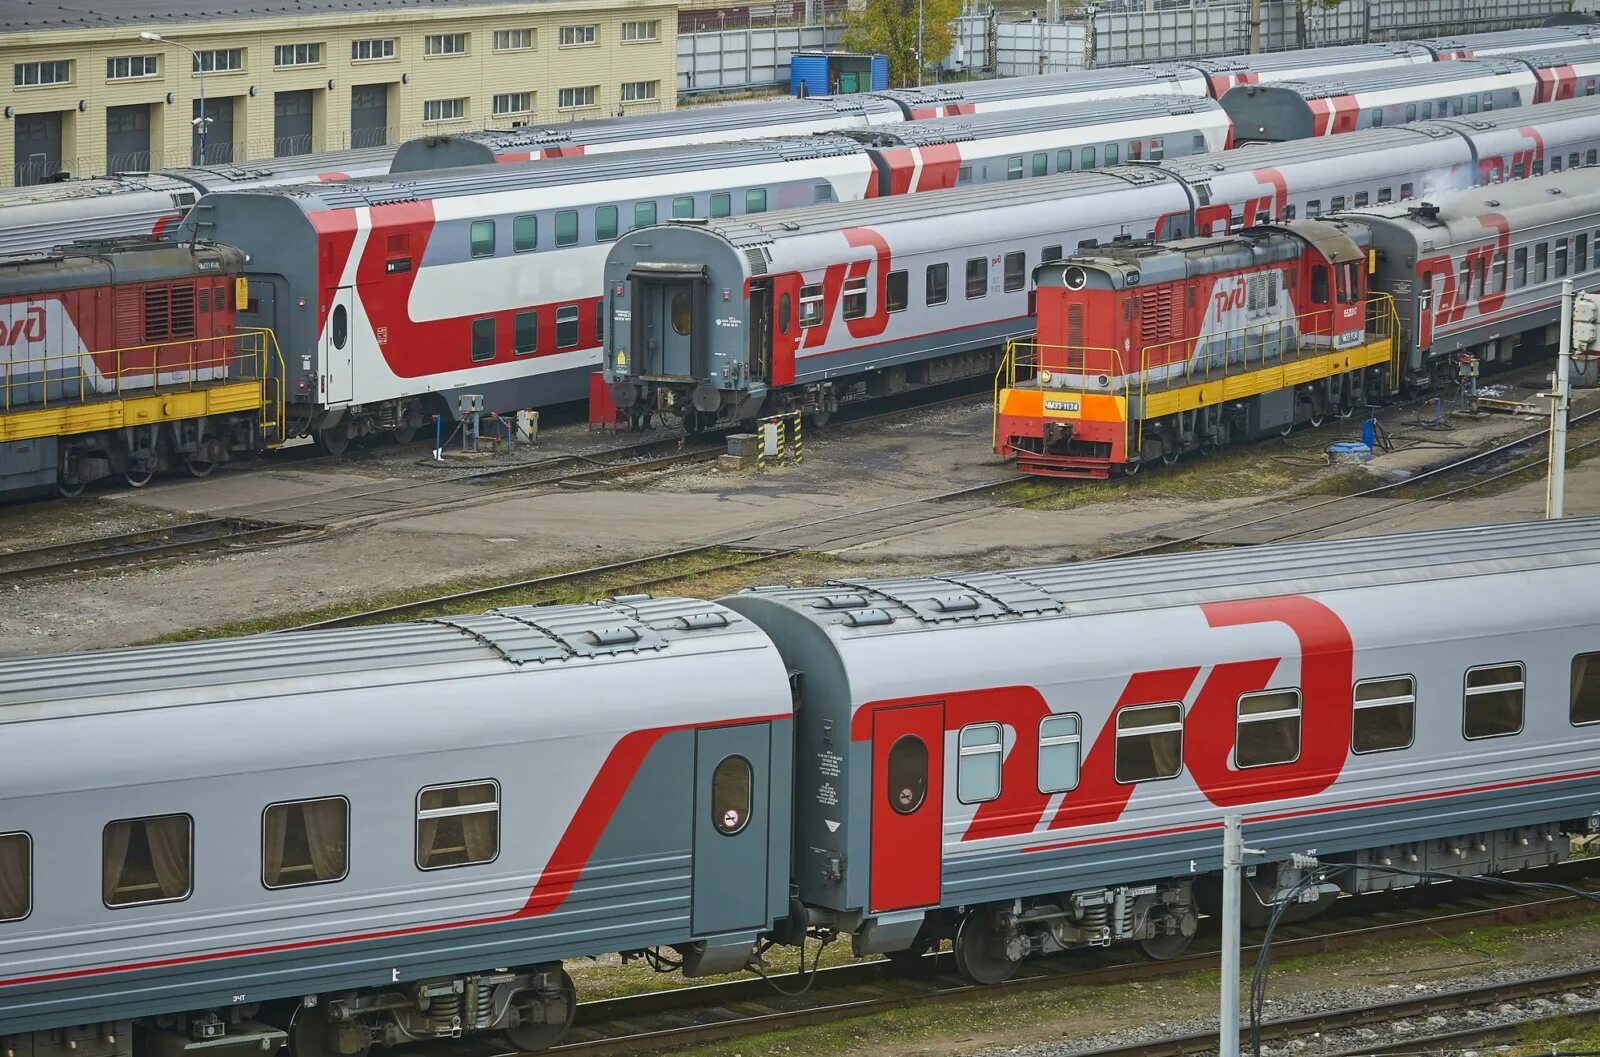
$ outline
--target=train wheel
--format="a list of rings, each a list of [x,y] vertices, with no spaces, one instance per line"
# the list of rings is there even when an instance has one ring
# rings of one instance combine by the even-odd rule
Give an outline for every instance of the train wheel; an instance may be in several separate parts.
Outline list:
[[[56,486],[56,493],[63,498],[74,498],[82,494],[86,487],[86,483],[81,481],[70,482],[58,479]]]
[[[830,423],[833,413],[831,410],[819,409],[811,413],[811,420],[814,427],[819,429],[824,428]]]
[[[1146,955],[1157,961],[1171,960],[1182,955],[1192,943],[1193,935],[1175,934],[1165,934],[1140,940],[1139,945]]]
[[[1143,464],[1142,458],[1129,461],[1122,466],[1122,476],[1129,477],[1137,476]]]
[[[415,423],[392,429],[391,436],[394,442],[401,445],[411,444],[418,436],[418,428]]]
[[[142,488],[148,484],[153,477],[154,472],[150,470],[126,470],[122,476],[127,486],[134,489]]]
[[[1321,427],[1325,420],[1325,414],[1321,413],[1313,413],[1308,420],[1311,428],[1315,429]]]
[[[989,915],[980,910],[966,914],[955,936],[954,949],[957,968],[963,975],[979,984],[992,985],[1003,983],[1014,974],[1022,958],[1022,936],[1014,934],[1006,936],[996,934]]]
[[[1171,466],[1179,459],[1181,453],[1176,447],[1164,446],[1161,455],[1161,459],[1164,465]]]
[[[350,443],[350,438],[348,432],[339,426],[318,431],[317,441],[324,451],[331,455],[338,456],[344,454]]]
[[[564,1018],[558,1022],[547,1021],[536,1023],[528,1023],[505,1029],[499,1033],[505,1042],[521,1051],[536,1051],[546,1049],[561,1041],[574,1022],[576,1010],[576,998],[575,987],[569,975],[563,969],[559,974],[563,992],[559,997],[565,1008]]]
[[[188,459],[185,464],[190,475],[196,478],[206,478],[215,470],[217,464],[211,461],[196,459]]]
[[[288,1029],[288,1057],[364,1057],[371,1049],[370,1033],[363,1022],[343,1025],[343,1031],[360,1040],[359,1048],[351,1051],[340,1045],[341,1040],[349,1045],[350,1039],[340,1040],[334,1036],[339,1029],[328,1022],[321,1008],[298,1008]]]

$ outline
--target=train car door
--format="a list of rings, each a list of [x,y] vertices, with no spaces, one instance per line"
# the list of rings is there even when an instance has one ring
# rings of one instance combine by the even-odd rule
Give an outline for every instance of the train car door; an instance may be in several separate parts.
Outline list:
[[[874,912],[936,905],[940,900],[942,855],[944,727],[943,702],[876,710],[873,720],[870,905]]]
[[[766,380],[770,377],[773,340],[772,291],[770,280],[752,283],[750,298],[751,310],[750,345],[750,373],[752,378]]]
[[[760,723],[696,730],[691,919],[693,934],[700,936],[765,926],[769,922],[766,905],[768,886],[771,724]]]
[[[325,329],[322,353],[323,389],[324,404],[333,405],[349,403],[353,398],[353,354],[355,342],[354,310],[354,292],[352,287],[341,287],[332,292],[329,323]]]
[[[696,281],[685,279],[650,278],[635,278],[636,291],[634,302],[638,309],[635,317],[639,332],[634,344],[637,349],[634,374],[685,378],[696,377],[694,358],[694,333],[698,314]]]
[[[1433,335],[1433,308],[1435,297],[1433,271],[1425,268],[1418,274],[1414,303],[1416,314],[1416,349],[1421,353],[1431,348]]]

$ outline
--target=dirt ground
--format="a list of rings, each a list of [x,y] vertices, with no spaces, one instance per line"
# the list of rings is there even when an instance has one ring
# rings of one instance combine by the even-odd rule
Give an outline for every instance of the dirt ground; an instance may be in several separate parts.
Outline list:
[[[297,616],[382,595],[494,582],[759,534],[765,546],[806,538],[803,526],[863,511],[880,510],[1016,475],[990,452],[990,402],[986,396],[908,417],[809,434],[802,466],[729,474],[705,463],[584,488],[493,489],[416,513],[403,504],[332,526],[307,542],[195,559],[139,572],[83,576],[13,587],[0,614],[0,655],[111,647],[267,617],[292,625]],[[1541,422],[1503,415],[1442,416],[1442,428],[1433,428],[1431,407],[1390,408],[1383,416],[1399,447],[1357,471],[1327,465],[1325,445],[1358,435],[1358,422],[1339,422],[1217,456],[1146,471],[1131,481],[1075,488],[1048,483],[958,504],[945,516],[891,532],[869,532],[826,550],[805,568],[806,576],[863,575],[1039,564],[1109,553],[1218,519],[1249,520],[1308,490],[1351,487],[1352,473],[1375,484],[1535,430]],[[480,464],[434,464],[414,446],[329,461],[287,451],[257,467],[72,501],[29,503],[0,511],[0,550],[71,540],[243,510],[285,519],[322,498],[458,476]],[[1541,479],[1454,501],[1417,503],[1348,527],[1347,534],[1539,517],[1545,502]],[[573,425],[546,432],[524,459],[595,451],[620,440]],[[1569,470],[1568,514],[1600,513],[1600,462],[1579,462]],[[1600,393],[1583,393],[1579,410],[1600,405]],[[771,573],[757,566],[748,580],[762,583]]]

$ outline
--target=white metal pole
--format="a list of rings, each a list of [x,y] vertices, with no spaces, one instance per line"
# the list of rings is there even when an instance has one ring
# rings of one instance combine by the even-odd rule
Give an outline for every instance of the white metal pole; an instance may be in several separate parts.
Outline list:
[[[1242,897],[1242,867],[1244,851],[1242,840],[1241,816],[1237,814],[1224,815],[1221,972],[1219,1032],[1219,1057],[1238,1057],[1240,1033],[1239,995]]]
[[[1563,279],[1562,284],[1558,355],[1555,386],[1551,410],[1549,469],[1547,493],[1547,519],[1558,519],[1564,517],[1564,484],[1572,351],[1574,288],[1572,279]]]

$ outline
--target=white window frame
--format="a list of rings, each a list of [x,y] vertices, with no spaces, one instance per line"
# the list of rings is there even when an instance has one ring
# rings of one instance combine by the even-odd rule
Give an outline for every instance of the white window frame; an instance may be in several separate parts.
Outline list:
[[[470,49],[470,35],[465,32],[441,33],[424,35],[424,59],[436,59],[460,57],[468,54]],[[459,42],[459,47],[446,49],[445,42]]]
[[[212,75],[243,72],[246,67],[245,48],[218,48],[216,49],[200,49],[191,64],[191,77],[198,76],[201,72]],[[218,56],[237,57],[237,64],[225,65],[218,65]],[[210,57],[212,64],[210,68],[204,66],[205,57]]]
[[[1055,713],[1042,718],[1039,725],[1038,742],[1039,753],[1036,759],[1036,785],[1040,794],[1049,795],[1071,791],[1081,784],[1082,750],[1082,719],[1078,713]],[[1058,747],[1065,745],[1076,745],[1076,764],[1074,770],[1074,782],[1068,786],[1046,789],[1042,780],[1044,776],[1038,770],[1037,759],[1043,755],[1042,750],[1048,747]],[[1075,725],[1077,732],[1070,734],[1045,734],[1046,725],[1071,718]]]
[[[821,325],[825,320],[825,295],[823,283],[802,286],[799,294],[797,319],[800,330]],[[814,318],[807,322],[808,308],[814,308]]]
[[[1352,731],[1351,738],[1352,752],[1363,755],[1402,750],[1414,744],[1416,727],[1416,679],[1414,675],[1402,673],[1393,675],[1372,677],[1356,681],[1352,689]],[[1357,749],[1354,735],[1356,719],[1361,710],[1383,707],[1390,707],[1409,703],[1411,710],[1411,739],[1404,745],[1391,746],[1380,749]],[[1411,688],[1410,694],[1363,700],[1359,697],[1359,690],[1364,686],[1377,683],[1393,682],[1406,679]]]
[[[1526,727],[1527,696],[1526,685],[1526,665],[1519,661],[1507,661],[1470,666],[1463,675],[1462,733],[1465,740],[1485,740],[1501,737],[1509,737],[1521,733]],[[1519,724],[1516,730],[1495,734],[1471,735],[1466,732],[1467,705],[1472,697],[1502,692],[1513,690],[1519,693]],[[1513,667],[1517,669],[1519,678],[1512,682],[1498,683],[1475,687],[1470,684],[1473,673]]]
[[[14,64],[13,88],[40,88],[72,84],[74,80],[73,59],[56,59],[19,62]],[[44,75],[47,67],[54,73],[61,72],[63,76],[46,81]],[[31,82],[27,81],[25,71],[32,69],[36,79]]]
[[[559,46],[564,48],[597,46],[599,41],[598,28],[597,24],[581,24],[579,25],[562,25],[559,30]]]
[[[484,778],[465,781],[424,786],[418,792],[414,801],[415,817],[413,836],[413,861],[418,870],[431,871],[486,865],[497,860],[501,852],[503,835],[501,823],[502,789],[498,780]],[[491,858],[463,863],[424,867],[418,860],[421,821],[429,819],[460,816],[492,812],[495,816],[495,854]],[[483,785],[493,786],[494,801],[483,804],[472,804],[426,810],[422,808],[422,798],[426,793],[443,790],[474,787]]]
[[[1170,781],[1183,774],[1183,747],[1185,738],[1184,721],[1184,708],[1182,702],[1168,701],[1126,706],[1117,710],[1114,719],[1115,724],[1113,752],[1113,779],[1117,784],[1132,786],[1153,781]],[[1176,732],[1179,739],[1177,755],[1178,766],[1172,774],[1123,781],[1117,774],[1118,754],[1116,750],[1124,737],[1130,738]],[[1168,709],[1177,708],[1178,720],[1161,724],[1135,727],[1124,730],[1123,721],[1126,716],[1140,713],[1157,708]]]
[[[395,38],[362,38],[351,41],[351,62],[358,63],[393,61],[397,55],[397,43]],[[364,44],[368,55],[357,54]]]
[[[659,81],[641,81],[623,82],[620,86],[620,100],[625,103],[640,102],[654,102],[659,100]],[[641,89],[647,90],[648,94],[638,94]]]
[[[957,800],[963,804],[975,804],[988,802],[1000,798],[1003,782],[1003,762],[1004,736],[1002,726],[995,721],[963,725],[958,733],[957,786]],[[968,758],[992,756],[999,757],[994,764],[996,775],[993,795],[967,799],[962,793],[962,776]],[[986,741],[980,744],[967,745],[967,737],[970,732],[992,732],[992,741]]]
[[[626,44],[654,43],[660,40],[660,19],[654,19],[624,21],[621,26],[621,42]],[[638,27],[645,27],[642,32]]]
[[[530,91],[496,93],[492,98],[491,114],[495,117],[516,116],[531,114],[533,107],[534,93]],[[518,106],[502,107],[502,101],[516,102],[525,100],[526,106]]]
[[[1286,765],[1297,761],[1303,752],[1304,742],[1303,697],[1301,690],[1295,687],[1282,687],[1241,694],[1236,702],[1235,758],[1234,765],[1241,770]],[[1280,720],[1293,717],[1298,724],[1294,756],[1284,760],[1276,760],[1258,764],[1244,764],[1237,761],[1238,743],[1245,726],[1255,723]],[[1244,710],[1245,702],[1257,698],[1281,696],[1292,693],[1294,700],[1293,708],[1280,708],[1266,712],[1246,714]]]
[[[424,111],[423,124],[432,124],[466,120],[466,100],[464,96],[455,98],[424,101]],[[458,113],[449,114],[445,113],[445,109],[448,104],[454,104],[460,109]],[[430,117],[430,108],[438,107],[439,115]]]
[[[108,82],[120,82],[160,77],[160,56],[151,54],[108,56],[106,78]],[[127,73],[115,73],[115,68],[118,63],[126,64]],[[142,72],[133,72],[136,63],[140,66]]]
[[[319,41],[305,43],[274,45],[274,69],[288,69],[300,67],[322,66],[322,45]],[[286,56],[290,61],[282,61]]]
[[[558,89],[558,110],[575,110],[592,108],[598,105],[598,86],[593,84],[588,86],[577,86]],[[570,93],[588,93],[587,102],[568,101]]]
[[[494,31],[492,50],[496,53],[518,52],[536,50],[536,31],[532,28],[509,28]],[[515,43],[519,39],[525,39],[526,43]]]

